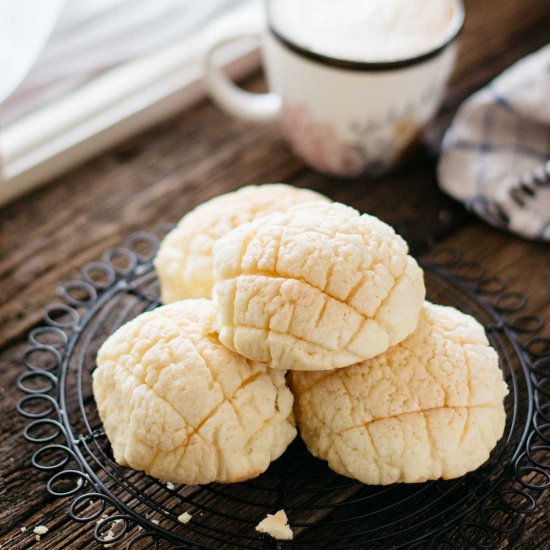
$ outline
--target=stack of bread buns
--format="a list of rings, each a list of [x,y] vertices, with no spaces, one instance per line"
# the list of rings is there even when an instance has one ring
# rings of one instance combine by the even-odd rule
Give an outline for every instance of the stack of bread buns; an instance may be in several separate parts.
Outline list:
[[[423,272],[409,252],[406,242],[381,220],[310,191],[280,184],[247,187],[204,203],[188,213],[164,239],[155,260],[164,306],[139,316],[113,333],[100,348],[93,377],[94,396],[116,461],[166,481],[190,484],[237,482],[260,475],[291,443],[298,431],[312,454],[326,461],[335,472],[371,484],[411,483],[459,477],[483,464],[503,434],[506,418],[503,403],[507,390],[495,351],[489,344],[482,326],[472,317],[457,310],[426,302]]]

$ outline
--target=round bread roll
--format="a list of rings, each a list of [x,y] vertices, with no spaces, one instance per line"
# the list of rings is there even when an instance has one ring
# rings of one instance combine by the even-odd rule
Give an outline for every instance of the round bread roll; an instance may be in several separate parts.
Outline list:
[[[311,190],[297,188],[284,184],[267,184],[259,186],[249,186],[215,198],[200,205],[183,217],[175,229],[168,233],[162,243],[155,259],[155,266],[159,277],[162,300],[164,304],[187,298],[211,298],[212,290],[214,284],[213,273],[212,248],[215,241],[239,225],[274,212],[284,211],[292,205],[317,200],[329,200],[325,197]]]
[[[215,334],[210,330],[213,314],[213,304],[206,300],[186,300],[142,314],[116,331],[99,350],[96,369],[93,375],[93,389],[99,413],[112,447],[115,459],[119,464],[141,470],[161,480],[187,484],[226,483],[242,481],[259,475],[267,469],[271,461],[279,457],[296,435],[292,409],[293,397],[285,382],[285,373],[268,368],[265,364],[248,360],[233,353],[220,344]]]
[[[222,343],[246,357],[267,362],[274,368],[300,370],[323,370],[348,366],[384,352],[388,347],[401,341],[415,329],[425,295],[422,270],[408,253],[407,244],[393,229],[378,219],[338,203],[315,202],[289,208],[285,213],[272,214],[236,228],[218,241],[214,247],[215,279],[215,297],[219,311],[217,323]]]
[[[508,391],[499,368],[497,353],[489,345],[483,329],[473,318],[452,308],[426,303],[421,313],[418,327],[412,335],[380,356],[348,368],[326,372],[291,372],[291,385],[295,398],[295,411],[301,435],[312,454],[327,461],[334,471],[368,484],[415,483],[437,478],[452,479],[475,469],[487,460],[491,451],[502,436],[506,419],[502,400]]]

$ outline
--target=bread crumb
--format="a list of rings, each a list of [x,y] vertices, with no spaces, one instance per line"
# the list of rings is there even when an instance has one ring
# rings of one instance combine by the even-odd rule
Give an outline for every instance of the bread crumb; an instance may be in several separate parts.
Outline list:
[[[35,539],[37,542],[41,540],[41,536],[39,535],[35,535]]]
[[[37,535],[44,535],[49,531],[48,527],[47,527],[43,525],[39,525],[33,529],[33,532]]]
[[[183,524],[187,524],[192,518],[192,515],[187,512],[183,512],[182,514],[178,516],[178,521]]]
[[[152,518],[151,522],[156,525],[159,525],[159,520],[153,519]]]
[[[293,540],[293,533],[288,523],[288,519],[284,510],[280,510],[273,515],[269,514],[256,526],[255,530],[261,533],[265,533],[275,539],[280,540]]]
[[[166,487],[170,490],[174,490],[175,488],[175,484],[171,482],[167,482],[166,485]]]
[[[111,528],[107,533],[104,538],[104,541],[109,541],[115,538],[115,534],[113,530]],[[107,543],[109,544],[104,544],[104,548],[109,548],[114,546],[116,544],[114,543]]]
[[[24,526],[23,525],[20,529],[21,532],[23,533],[27,531],[27,528]]]

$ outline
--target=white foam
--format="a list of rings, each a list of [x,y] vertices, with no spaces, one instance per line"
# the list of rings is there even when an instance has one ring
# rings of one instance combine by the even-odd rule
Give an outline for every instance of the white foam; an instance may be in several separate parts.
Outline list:
[[[429,51],[444,41],[457,14],[457,0],[270,0],[270,16],[274,28],[288,40],[303,48],[334,58],[363,62],[392,61],[414,57]]]

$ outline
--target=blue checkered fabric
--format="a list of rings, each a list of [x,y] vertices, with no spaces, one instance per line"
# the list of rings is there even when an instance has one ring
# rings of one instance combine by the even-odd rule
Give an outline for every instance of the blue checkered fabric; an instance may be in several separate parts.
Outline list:
[[[487,86],[472,96],[462,105],[444,138],[438,172],[440,185],[443,190],[466,205],[471,210],[492,224],[531,239],[550,240],[550,44],[537,52],[523,59],[507,70]]]

